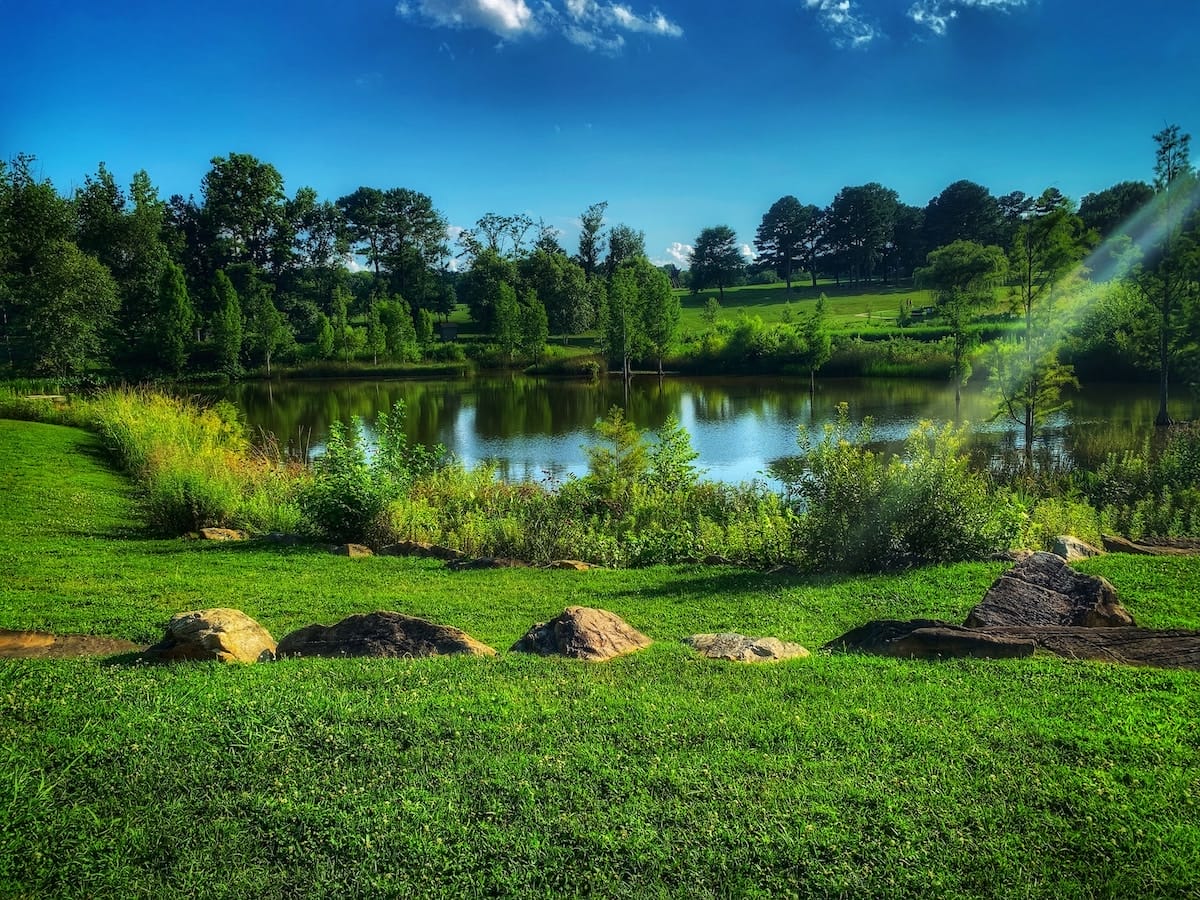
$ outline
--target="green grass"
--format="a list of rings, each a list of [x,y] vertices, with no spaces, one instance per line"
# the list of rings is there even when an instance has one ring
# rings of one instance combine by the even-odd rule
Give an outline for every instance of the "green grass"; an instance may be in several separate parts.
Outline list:
[[[450,573],[432,561],[379,558],[352,560],[304,549],[150,539],[134,517],[129,485],[106,466],[95,437],[70,428],[0,421],[0,625],[155,640],[172,612],[220,604],[245,609],[278,636],[300,625],[384,607],[455,624],[503,651],[530,625],[575,602],[613,609],[658,642],[644,653],[600,666],[502,653],[498,659],[299,661],[231,669],[207,664],[152,667],[105,661],[8,661],[0,669],[0,896],[453,896],[504,895],[729,896],[1194,896],[1200,856],[1200,675],[1056,660],[923,662],[827,656],[762,668],[699,660],[677,640],[690,632],[735,629],[818,645],[870,617],[928,615],[960,620],[1001,567],[974,563],[873,578],[803,578],[685,567],[581,573],[520,570]],[[1106,557],[1085,567],[1109,577],[1144,624],[1200,628],[1200,560]]]
[[[704,307],[709,298],[718,298],[722,319],[733,319],[741,312],[761,317],[765,323],[781,322],[789,312],[796,320],[810,312],[820,293],[826,293],[828,321],[833,332],[869,332],[877,330],[888,333],[914,333],[923,322],[916,321],[913,328],[899,329],[896,321],[901,303],[910,299],[914,310],[933,305],[931,292],[914,289],[910,283],[894,286],[874,284],[866,286],[840,286],[822,280],[815,289],[808,283],[794,283],[790,296],[784,283],[727,288],[721,300],[717,290],[704,290],[695,295],[686,290],[677,290],[681,303],[680,333],[703,332],[707,326],[703,318]],[[997,310],[1006,309],[1006,289],[997,288]],[[937,324],[937,319],[928,319],[927,324]]]

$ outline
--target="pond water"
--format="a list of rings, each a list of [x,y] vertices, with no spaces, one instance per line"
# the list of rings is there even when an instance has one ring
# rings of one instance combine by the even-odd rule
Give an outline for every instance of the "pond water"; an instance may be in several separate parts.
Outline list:
[[[620,379],[587,382],[508,375],[449,381],[387,380],[328,380],[240,383],[223,394],[243,411],[250,426],[270,432],[294,452],[320,453],[331,422],[361,417],[369,435],[377,414],[403,399],[408,409],[407,429],[410,439],[429,444],[440,443],[468,465],[493,460],[502,478],[539,480],[587,472],[583,445],[593,440],[592,426],[615,404],[626,408],[628,418],[642,428],[656,429],[673,413],[688,431],[708,478],[732,482],[763,478],[769,462],[797,454],[797,426],[818,430],[836,417],[838,403],[848,403],[852,423],[871,415],[874,441],[895,447],[922,418],[946,423],[954,418],[953,386],[940,382],[890,379],[826,379],[817,382],[815,395],[810,395],[806,378],[634,378],[627,399]],[[1070,408],[1053,416],[1034,447],[1040,458],[1062,465],[1095,466],[1109,451],[1135,447],[1155,432],[1156,386],[1152,384],[1102,384],[1072,394]],[[991,419],[996,406],[981,388],[964,390],[961,417],[972,424],[974,451],[991,460],[1017,457],[1023,441],[1018,425],[1004,418]],[[1175,418],[1196,418],[1198,404],[1182,391],[1171,407]]]

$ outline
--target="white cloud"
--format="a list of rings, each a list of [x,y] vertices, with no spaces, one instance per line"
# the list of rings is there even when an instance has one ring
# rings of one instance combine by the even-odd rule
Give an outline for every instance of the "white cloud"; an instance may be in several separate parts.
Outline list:
[[[682,268],[690,268],[692,255],[694,249],[692,245],[684,244],[679,242],[675,242],[665,249],[666,257],[665,262],[673,262]]]
[[[740,249],[743,256],[748,262],[752,262],[758,257],[751,246],[747,244],[742,244]]]
[[[421,18],[436,26],[456,28],[484,28],[503,38],[513,38],[529,33],[536,33],[539,29],[539,23],[525,0],[418,0],[412,2],[400,1],[395,8],[396,14],[405,18]]]
[[[623,32],[677,38],[683,35],[683,29],[656,9],[642,15],[623,3],[603,2],[599,0],[563,0],[561,6],[546,0],[532,8],[523,0],[400,0],[395,7],[396,14],[403,18],[420,21],[435,27],[486,29],[504,40],[545,32],[557,32],[570,42],[587,50],[615,54],[626,44]]]
[[[906,14],[916,24],[928,28],[934,35],[941,36],[946,33],[949,22],[957,17],[959,9],[980,9],[1007,12],[1027,5],[1027,0],[916,0]]]
[[[814,12],[824,28],[834,35],[834,44],[840,47],[864,48],[880,35],[876,27],[862,17],[851,0],[805,0],[805,8]]]

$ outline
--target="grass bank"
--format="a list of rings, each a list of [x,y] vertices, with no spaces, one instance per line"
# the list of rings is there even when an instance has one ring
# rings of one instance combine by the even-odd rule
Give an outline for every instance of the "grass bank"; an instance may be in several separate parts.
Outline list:
[[[100,633],[153,641],[172,612],[220,604],[245,609],[278,636],[300,625],[382,607],[452,623],[503,650],[530,625],[575,602],[613,609],[658,642],[643,654],[599,666],[502,653],[497,660],[299,661],[243,668],[197,665],[145,668],[98,661],[0,661],[0,777],[5,787],[0,835],[0,894],[11,896],[447,896],[506,895],[704,896],[1187,896],[1200,860],[1199,677],[1194,673],[1142,670],[1054,660],[928,663],[833,656],[758,668],[698,660],[677,640],[690,632],[735,629],[818,645],[870,617],[923,615],[960,619],[1001,567],[967,564],[868,578],[800,578],[687,566],[582,573],[523,570],[450,573],[431,560],[338,558],[306,548],[205,544],[147,538],[134,514],[129,484],[106,466],[98,439],[77,429],[0,420],[0,627]],[[1113,580],[1138,618],[1148,625],[1200,627],[1200,560],[1108,557],[1086,565]]]

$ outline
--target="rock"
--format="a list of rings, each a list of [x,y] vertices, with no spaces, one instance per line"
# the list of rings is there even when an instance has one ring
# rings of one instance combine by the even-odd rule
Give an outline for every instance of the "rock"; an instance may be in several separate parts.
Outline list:
[[[332,551],[336,555],[358,558],[370,557],[374,555],[372,550],[368,547],[364,545],[353,543],[348,543],[335,546]]]
[[[1022,561],[1030,557],[1034,551],[1027,549],[1010,549],[991,554],[987,557],[990,561],[1013,562],[1013,563]]]
[[[548,622],[535,624],[525,635],[512,646],[512,651],[536,653],[542,655],[559,655],[591,661],[602,661],[634,652],[649,646],[653,642],[615,614],[605,610],[571,605],[559,616]]]
[[[723,556],[715,554],[711,554],[704,557],[701,561],[705,566],[730,566],[735,565],[733,561]]]
[[[304,543],[303,538],[298,535],[279,532],[271,532],[262,536],[262,540],[266,542],[287,546],[292,546]]]
[[[809,651],[799,644],[782,641],[773,637],[748,637],[740,634],[727,632],[715,634],[695,634],[683,640],[702,655],[709,658],[743,662],[771,662],[795,658],[806,658],[810,656]]]
[[[876,620],[854,629],[825,645],[823,650],[842,653],[862,653],[894,657],[930,659],[967,657],[984,658],[1018,658],[1032,656],[1037,645],[1031,638],[1018,638],[984,632],[933,620],[916,619],[911,621]]]
[[[1100,555],[1105,552],[1079,539],[1069,535],[1061,535],[1056,538],[1051,552],[1068,562],[1072,562]]]
[[[993,582],[981,602],[969,612],[965,625],[972,628],[1008,625],[1042,625],[1100,627],[1133,626],[1135,620],[1121,604],[1112,585],[1105,578],[1077,573],[1055,554],[1039,552],[1018,563]]]
[[[582,571],[589,571],[601,567],[577,560],[564,559],[550,562],[543,568],[552,569]]]
[[[494,656],[497,652],[460,629],[393,612],[384,611],[350,616],[331,626],[314,624],[290,633],[279,642],[277,657],[394,657],[408,658],[455,654]]]
[[[504,568],[529,568],[530,564],[521,560],[511,558],[491,557],[480,557],[476,558],[465,558],[448,560],[446,566],[453,570],[495,569]]]
[[[1120,536],[1102,535],[1102,542],[1106,552],[1145,555],[1177,556],[1182,555],[1200,555],[1200,542],[1183,539],[1146,539],[1136,542]]]
[[[163,639],[146,650],[146,657],[160,661],[203,660],[250,663],[268,661],[274,658],[276,643],[259,623],[237,609],[215,608],[176,614],[169,622]]]
[[[0,628],[0,658],[72,658],[84,656],[104,656],[143,651],[145,647],[120,638],[86,635],[56,635],[47,633],[12,631]]]
[[[248,539],[248,534],[244,531],[234,529],[215,527],[209,527],[207,528],[201,528],[198,533],[199,539],[213,541],[243,541]]]
[[[1034,641],[1038,648],[1062,657],[1171,668],[1200,669],[1200,631],[1160,630],[1132,627],[1085,628],[1057,626],[1006,626],[981,629],[984,634]]]
[[[400,541],[386,546],[380,549],[379,554],[389,556],[411,556],[433,558],[448,560],[462,559],[466,556],[462,551],[448,547],[420,541]]]

